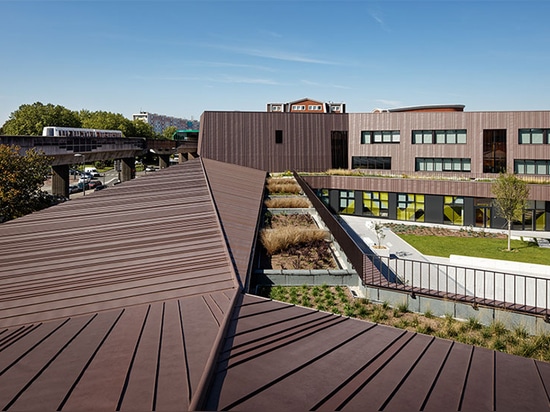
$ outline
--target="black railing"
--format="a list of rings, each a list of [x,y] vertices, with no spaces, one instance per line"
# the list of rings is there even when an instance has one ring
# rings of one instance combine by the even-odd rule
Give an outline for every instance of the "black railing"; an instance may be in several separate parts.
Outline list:
[[[362,279],[364,284],[391,289],[397,289],[414,295],[416,294],[454,300],[479,305],[495,307],[545,316],[549,314],[550,300],[550,279],[540,277],[489,270],[406,259],[365,255],[365,261]],[[369,263],[378,270],[380,274],[376,276],[376,271],[368,270]]]

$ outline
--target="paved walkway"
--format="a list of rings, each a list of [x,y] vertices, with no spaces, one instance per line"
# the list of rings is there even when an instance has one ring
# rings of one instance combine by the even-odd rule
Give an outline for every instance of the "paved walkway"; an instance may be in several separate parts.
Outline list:
[[[386,227],[382,244],[390,248],[390,258],[382,258],[388,270],[400,279],[403,283],[420,288],[426,288],[451,293],[538,307],[547,307],[550,302],[550,266],[519,263],[515,262],[464,257],[443,258],[432,256],[425,256]],[[357,242],[363,241],[369,247],[378,242],[374,227],[375,222],[388,223],[388,220],[374,219],[352,216],[340,216],[351,231]],[[514,231],[512,236],[550,238],[550,232],[534,232]]]
[[[373,227],[375,223],[385,224],[389,223],[406,224],[420,226],[433,226],[459,230],[461,227],[450,227],[446,225],[428,224],[416,222],[392,221],[385,219],[378,219],[346,215],[340,216],[366,245],[371,246],[377,243],[377,237]],[[422,254],[388,228],[384,228],[384,237],[380,244],[388,246],[392,254],[398,257],[402,257],[413,260],[424,261],[433,261],[433,262],[450,264],[448,258],[444,258],[432,256],[426,256]],[[531,238],[534,240],[537,238],[546,239],[550,239],[550,232],[542,231],[522,231],[512,230],[512,239]],[[490,233],[502,233],[507,234],[507,230],[471,227],[470,230],[483,231]]]

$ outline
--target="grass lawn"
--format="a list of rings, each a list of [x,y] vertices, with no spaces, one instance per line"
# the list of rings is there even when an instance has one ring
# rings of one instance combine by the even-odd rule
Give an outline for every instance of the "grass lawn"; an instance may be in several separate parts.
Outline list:
[[[550,249],[540,248],[535,244],[518,240],[512,240],[511,243],[512,252],[507,252],[507,239],[501,239],[478,237],[440,237],[405,234],[398,234],[401,238],[410,244],[423,254],[448,258],[451,254],[476,257],[531,263],[546,265],[550,265]]]

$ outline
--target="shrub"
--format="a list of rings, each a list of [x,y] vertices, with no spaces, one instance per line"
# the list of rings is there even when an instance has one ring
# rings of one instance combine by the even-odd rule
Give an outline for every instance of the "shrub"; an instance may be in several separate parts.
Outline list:
[[[277,252],[286,250],[292,245],[298,245],[305,244],[319,240],[323,240],[326,235],[326,231],[319,229],[302,229],[291,227],[287,227],[275,230],[262,230],[260,236],[261,242],[269,256]]]
[[[307,208],[312,207],[308,199],[303,197],[290,197],[288,198],[277,198],[267,199],[264,203],[266,207],[271,208]]]
[[[282,178],[284,179],[271,178],[267,180],[266,188],[270,194],[297,194],[301,193],[301,188],[294,179]]]

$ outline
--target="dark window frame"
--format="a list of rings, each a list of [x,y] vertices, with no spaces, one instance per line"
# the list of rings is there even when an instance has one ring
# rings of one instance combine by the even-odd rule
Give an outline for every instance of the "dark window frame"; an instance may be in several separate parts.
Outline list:
[[[361,144],[400,144],[401,134],[400,130],[362,130],[361,133]],[[382,133],[382,141],[376,141],[375,139],[375,133]],[[384,141],[384,134],[390,133],[390,141]],[[397,136],[397,140],[394,140],[395,136]]]
[[[518,144],[525,145],[532,144],[530,145],[549,144],[550,142],[550,129],[540,128],[519,128],[518,131]],[[533,132],[542,132],[542,142],[538,143],[533,141]],[[522,141],[522,136],[526,136],[521,133],[529,133],[529,142]]]
[[[359,168],[373,170],[391,170],[391,157],[387,156],[352,156],[352,168],[354,169]]]
[[[426,129],[416,129],[411,131],[411,140],[412,144],[444,144],[448,145],[455,144],[467,144],[468,140],[467,133],[467,129],[436,129],[432,130]],[[438,133],[444,133],[444,142],[437,142]],[[422,133],[422,141],[415,141],[415,133]],[[465,134],[465,142],[458,142],[458,134]],[[453,143],[450,138],[451,134],[455,136],[455,140]]]

